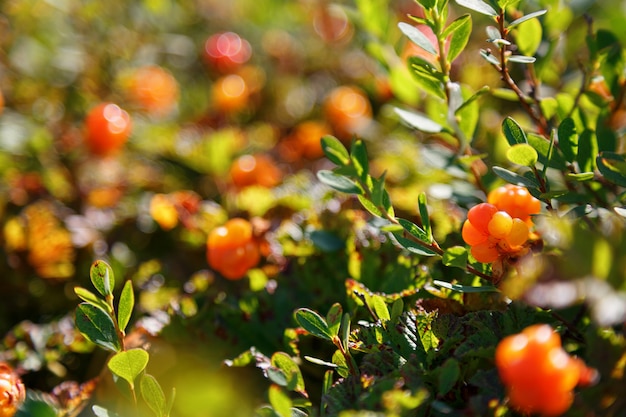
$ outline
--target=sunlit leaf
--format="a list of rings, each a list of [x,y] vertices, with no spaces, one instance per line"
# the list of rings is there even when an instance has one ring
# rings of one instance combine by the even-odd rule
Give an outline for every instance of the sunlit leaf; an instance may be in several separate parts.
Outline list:
[[[115,281],[114,274],[112,269],[106,262],[101,260],[96,260],[92,265],[90,269],[90,278],[92,283],[99,293],[104,296],[112,295],[113,289],[115,285]]]
[[[467,286],[458,284],[454,284],[447,282],[438,280],[434,280],[433,283],[435,285],[444,288],[457,292],[464,293],[473,293],[496,292],[500,291],[496,287],[490,286]]]
[[[334,303],[331,307],[329,311],[326,316],[326,319],[328,327],[332,336],[336,336],[339,334],[339,330],[341,325],[343,310],[342,306],[338,303]]]
[[[517,25],[524,22],[547,13],[547,10],[538,10],[540,11],[533,12],[519,18],[515,20],[508,25],[508,28],[511,29]]]
[[[286,378],[286,385],[287,389],[300,393],[306,396],[305,383],[299,367],[293,359],[287,354],[283,352],[275,352],[271,358],[271,364],[282,371]]]
[[[125,331],[126,328],[130,320],[133,311],[134,305],[134,295],[132,281],[128,280],[125,284],[121,293],[118,308],[118,312],[117,316],[118,320],[118,325],[121,331]]]
[[[131,387],[134,387],[134,382],[138,376],[142,373],[148,363],[149,357],[148,352],[143,349],[137,348],[116,353],[109,361],[107,365],[110,371],[121,378],[128,382]]]
[[[447,248],[443,254],[442,261],[446,266],[450,266],[459,268],[463,269],[467,266],[468,260],[468,252],[466,248],[462,246],[452,246],[454,247]]]
[[[495,165],[492,169],[496,175],[508,182],[512,184],[522,185],[528,188],[535,189],[539,186],[535,181],[506,169]]]
[[[356,140],[352,142],[350,156],[352,163],[355,168],[357,176],[359,176],[362,180],[366,179],[369,173],[369,164],[367,152],[365,144],[362,140]]]
[[[541,23],[536,19],[531,19],[523,22],[519,25],[516,31],[516,36],[515,38],[519,53],[526,56],[531,56],[535,54],[542,41],[543,28]]]
[[[338,165],[347,165],[350,161],[350,157],[348,152],[344,145],[337,138],[327,135],[321,138],[321,145],[325,155],[329,160]]]
[[[479,13],[494,17],[498,16],[498,12],[495,10],[488,4],[483,1],[479,0],[456,0],[456,3],[462,6],[470,9]]]
[[[524,144],[528,142],[525,134],[523,130],[519,124],[515,120],[510,117],[506,117],[502,124],[502,129],[505,136],[509,144],[509,145],[513,146],[517,144]]]
[[[618,154],[611,152],[601,152],[596,158],[598,170],[606,179],[615,184],[626,187],[626,155]]]
[[[426,51],[434,55],[437,55],[437,52],[427,36],[414,26],[403,22],[399,22],[398,26],[402,33],[410,39],[414,43]]]
[[[299,326],[311,334],[324,339],[331,340],[333,335],[324,318],[314,311],[306,308],[301,308],[295,311],[295,319]]]
[[[147,405],[154,413],[157,417],[161,417],[165,416],[167,412],[166,407],[166,397],[161,387],[156,378],[148,374],[144,374],[140,381],[140,391],[143,398]]]
[[[397,108],[394,109],[394,110],[402,120],[410,126],[414,128],[423,132],[430,133],[435,133],[440,132],[444,129],[441,125],[435,122],[425,115],[417,112],[411,112],[407,111]]]
[[[444,33],[444,38],[451,34],[447,59],[452,62],[465,48],[470,38],[472,27],[472,23],[470,15],[463,15],[450,24]]]
[[[361,194],[362,190],[359,185],[350,179],[342,175],[339,175],[329,170],[321,170],[317,172],[317,178],[323,183],[338,191],[343,192],[349,194]]]
[[[269,400],[272,407],[276,413],[280,417],[291,417],[291,412],[292,402],[290,398],[284,390],[278,385],[272,384],[269,389]]]
[[[538,160],[538,155],[536,150],[531,146],[527,144],[522,143],[511,146],[507,151],[506,154],[510,162],[520,165],[530,167],[534,167]]]
[[[97,295],[86,289],[81,287],[74,287],[74,291],[77,296],[82,300],[99,308],[107,312],[112,312],[110,305],[106,303],[103,299],[97,296]]]
[[[519,55],[513,55],[507,58],[508,63],[509,62],[520,63],[526,64],[533,63],[537,60],[536,59],[535,57]]]

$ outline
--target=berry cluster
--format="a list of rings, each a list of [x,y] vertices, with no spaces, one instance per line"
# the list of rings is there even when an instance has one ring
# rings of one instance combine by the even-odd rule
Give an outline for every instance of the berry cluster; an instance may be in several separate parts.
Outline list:
[[[223,225],[212,230],[209,235],[207,243],[207,259],[210,266],[226,278],[232,280],[237,280],[243,278],[249,269],[257,265],[260,259],[260,251],[259,246],[253,235],[252,225],[247,220],[239,218],[233,218]]]
[[[573,400],[573,389],[578,385],[588,385],[596,378],[596,371],[586,366],[582,360],[570,356],[561,346],[560,336],[547,324],[537,324],[526,328],[520,333],[506,337],[498,344],[495,354],[495,361],[501,379],[506,386],[510,404],[513,408],[525,414],[536,413],[546,416],[557,416],[568,410]]]
[[[468,219],[463,223],[462,236],[465,242],[471,246],[472,256],[479,262],[488,263],[495,262],[499,257],[521,255],[526,249],[524,245],[527,241],[530,233],[529,229],[532,225],[531,215],[540,212],[540,201],[533,197],[525,188],[509,184],[492,191],[488,196],[488,203],[481,203],[471,208],[468,213]]]

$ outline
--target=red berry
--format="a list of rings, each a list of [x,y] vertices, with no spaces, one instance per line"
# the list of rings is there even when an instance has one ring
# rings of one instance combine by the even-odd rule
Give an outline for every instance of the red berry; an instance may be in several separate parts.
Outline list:
[[[471,208],[468,213],[468,219],[472,224],[475,228],[484,233],[488,234],[488,226],[493,216],[498,210],[494,205],[486,203],[481,203]]]
[[[249,269],[257,265],[260,259],[260,253],[258,245],[254,239],[251,224],[246,220],[239,218],[235,218],[230,220],[223,225],[212,230],[207,241],[207,259],[210,266],[221,274],[226,278],[232,280],[237,280],[243,278]]]
[[[131,130],[131,122],[129,114],[113,103],[102,103],[91,109],[86,118],[86,127],[85,138],[86,144],[90,151],[95,155],[102,156],[116,153],[121,149],[129,137]]]

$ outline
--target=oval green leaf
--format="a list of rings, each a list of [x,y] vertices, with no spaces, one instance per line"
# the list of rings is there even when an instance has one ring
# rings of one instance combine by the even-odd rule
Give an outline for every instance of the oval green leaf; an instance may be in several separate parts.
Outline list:
[[[125,331],[126,328],[130,320],[134,306],[134,295],[133,290],[132,281],[128,280],[125,284],[121,293],[118,308],[118,325],[121,331]]]
[[[96,289],[101,295],[105,296],[112,295],[113,290],[115,283],[114,275],[112,269],[106,262],[101,260],[97,260],[91,265],[90,272],[90,278],[92,283]]]
[[[447,59],[451,62],[464,50],[470,38],[472,27],[472,23],[470,15],[463,15],[452,22],[450,26],[445,31],[451,30],[451,34]]]
[[[521,127],[515,120],[510,117],[506,117],[502,125],[502,129],[505,136],[509,144],[509,145],[513,146],[517,144],[527,143],[527,139],[525,134]]]
[[[530,167],[534,167],[538,160],[538,154],[536,150],[531,146],[527,144],[517,144],[507,149],[506,155],[510,162],[520,165]]]
[[[402,32],[406,36],[414,43],[426,51],[434,55],[437,55],[437,52],[427,36],[414,26],[403,22],[398,23],[398,27]]]
[[[119,352],[110,359],[107,365],[111,372],[128,382],[131,387],[134,387],[134,380],[144,371],[149,359],[149,355],[147,351],[138,348],[125,351]]]
[[[307,397],[304,380],[301,372],[295,361],[287,354],[283,352],[275,352],[271,358],[271,364],[282,371],[286,378],[286,385],[287,389],[297,392]]]
[[[291,417],[291,412],[292,402],[290,398],[284,390],[278,385],[272,384],[269,389],[269,401],[275,413],[280,417]]]
[[[121,344],[116,331],[115,325],[111,317],[102,309],[92,304],[86,302],[81,304],[77,307],[75,323],[79,331],[90,341],[105,349],[116,352],[121,350]]]
[[[397,115],[406,123],[410,126],[416,129],[426,133],[437,133],[443,131],[443,127],[442,126],[421,113],[413,112],[406,111],[398,108],[393,109]]]
[[[74,291],[77,296],[82,300],[99,308],[107,312],[112,312],[111,307],[102,299],[97,296],[97,295],[86,289],[81,287],[74,287]]]
[[[321,138],[321,145],[324,153],[326,157],[334,163],[341,166],[348,164],[350,160],[348,152],[344,145],[337,138],[327,135]]]
[[[314,311],[306,308],[301,308],[295,311],[295,319],[299,326],[300,326],[312,335],[328,340],[332,340],[332,334],[324,318]]]
[[[475,11],[479,13],[494,17],[499,15],[498,14],[495,9],[485,2],[478,0],[456,0],[456,3],[471,10]]]
[[[148,374],[144,374],[140,381],[140,391],[144,400],[150,409],[154,412],[157,417],[165,416],[167,413],[166,407],[167,407],[165,395],[161,387],[156,378]]]
[[[336,174],[334,172],[327,170],[321,170],[317,172],[317,178],[323,183],[338,191],[343,192],[349,194],[362,194],[362,190],[355,182],[348,178],[342,175]]]
[[[332,336],[337,336],[339,332],[340,327],[343,313],[343,309],[340,303],[336,303],[331,306],[329,311],[326,316],[326,319],[328,327]]]

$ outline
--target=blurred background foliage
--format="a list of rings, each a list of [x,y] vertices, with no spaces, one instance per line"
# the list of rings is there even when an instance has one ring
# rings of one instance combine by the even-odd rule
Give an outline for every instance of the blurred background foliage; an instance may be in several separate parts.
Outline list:
[[[428,101],[408,69],[407,57],[417,53],[396,26],[421,10],[413,0],[363,0],[332,2],[321,0],[181,0],[86,1],[70,0],[6,0],[0,3],[0,91],[4,102],[0,122],[0,272],[0,334],[4,335],[1,358],[16,365],[29,389],[47,392],[65,380],[85,381],[101,373],[106,358],[73,329],[74,285],[88,286],[88,268],[94,259],[108,259],[118,276],[133,281],[140,307],[134,317],[136,344],[149,343],[156,359],[151,372],[178,392],[174,416],[245,416],[264,400],[265,384],[255,369],[224,369],[221,362],[252,346],[267,354],[293,346],[293,311],[302,305],[324,313],[337,301],[350,311],[358,305],[346,289],[345,278],[353,278],[372,291],[391,293],[419,289],[428,278],[463,281],[463,273],[399,251],[354,200],[335,194],[316,180],[314,172],[332,165],[322,156],[318,138],[331,133],[348,143],[354,134],[367,141],[373,174],[386,174],[389,193],[398,213],[415,219],[417,195],[427,191],[436,239],[448,247],[462,244],[459,232],[467,208],[485,197],[468,179],[467,168],[448,165],[450,142],[444,137],[429,139],[401,125],[391,106],[419,107],[436,119],[439,109]],[[593,16],[593,28],[609,29],[622,44],[626,41],[623,1],[538,1],[523,2],[523,10],[549,9],[541,24],[524,29],[538,38],[520,46],[538,57],[535,70],[543,82],[542,94],[566,102],[577,94],[586,60],[587,16]],[[499,77],[478,54],[485,44],[487,17],[477,15],[470,43],[452,68],[453,78],[475,91],[487,84],[494,92],[482,98],[473,145],[488,155],[487,165],[504,163],[506,143],[499,126],[506,115],[526,126],[531,123],[517,104],[498,97]],[[242,281],[228,281],[209,269],[206,259],[206,239],[211,230],[233,217],[248,218],[266,247],[263,261]],[[106,157],[92,154],[85,143],[87,113],[100,102],[113,102],[130,113],[132,134],[122,150]],[[205,44],[212,35],[233,31],[249,44],[251,55],[242,62],[225,66],[208,57]],[[172,76],[175,83],[141,86],[151,78],[136,71],[153,66]],[[597,237],[596,253],[603,254],[602,245],[616,247],[615,260],[624,255],[622,238],[613,234],[611,242]],[[328,349],[318,341],[306,339],[300,349],[318,352]],[[97,387],[96,402],[112,401],[106,382]],[[598,269],[583,260],[563,267],[576,272]],[[246,177],[239,166],[254,157],[259,170]],[[622,136],[626,123],[624,110],[613,120],[613,129]],[[492,189],[500,181],[485,168],[482,186]],[[305,364],[308,378],[321,383],[321,370]],[[623,269],[615,272],[613,287],[625,290]],[[564,264],[588,250],[573,244]],[[563,233],[587,236],[564,225]],[[158,92],[144,99],[140,88]],[[587,99],[603,100],[601,92]]]

